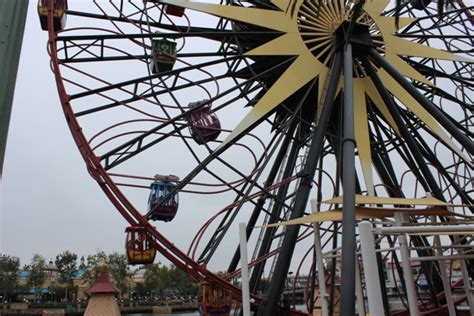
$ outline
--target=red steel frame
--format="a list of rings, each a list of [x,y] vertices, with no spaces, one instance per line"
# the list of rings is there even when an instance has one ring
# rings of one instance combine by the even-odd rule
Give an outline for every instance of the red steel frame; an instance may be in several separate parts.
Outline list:
[[[207,269],[204,265],[198,264],[157,231],[139,211],[138,212],[117,187],[110,177],[101,165],[99,159],[94,153],[90,147],[72,110],[69,96],[63,84],[58,57],[55,53],[57,51],[56,40],[57,36],[53,29],[53,0],[48,0],[48,32],[49,36],[48,45],[51,62],[61,103],[69,128],[81,155],[85,162],[89,173],[96,181],[117,210],[131,226],[135,226],[139,225],[145,227],[150,234],[156,239],[156,246],[158,251],[175,265],[189,274],[196,282],[205,281],[221,285],[229,290],[234,300],[241,301],[242,296],[241,289],[237,287],[228,281],[216,275]],[[252,296],[253,304],[257,305],[262,301],[258,296]],[[292,315],[306,315],[308,314],[298,311],[292,311]]]

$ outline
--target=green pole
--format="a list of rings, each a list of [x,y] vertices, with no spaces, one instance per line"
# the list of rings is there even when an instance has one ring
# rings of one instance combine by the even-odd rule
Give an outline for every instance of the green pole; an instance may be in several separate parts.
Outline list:
[[[0,0],[0,180],[2,176],[5,151],[13,99],[22,42],[26,19],[28,6],[28,0]]]

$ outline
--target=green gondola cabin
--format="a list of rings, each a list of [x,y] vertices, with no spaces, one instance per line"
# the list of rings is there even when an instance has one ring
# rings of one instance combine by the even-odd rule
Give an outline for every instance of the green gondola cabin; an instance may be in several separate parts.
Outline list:
[[[129,264],[133,265],[138,264],[149,264],[153,263],[156,255],[156,251],[155,242],[153,236],[147,231],[145,227],[139,226],[131,226],[126,228],[126,241],[125,245],[127,257]]]
[[[68,6],[67,4],[67,0],[49,0],[53,2],[52,10],[53,8],[53,28],[54,32],[56,32],[64,29],[66,24],[66,11]],[[48,0],[39,0],[38,2],[37,9],[39,17],[42,30],[48,31]]]
[[[174,65],[176,61],[176,43],[172,41],[165,39],[153,39],[152,41],[151,62],[150,69],[153,74],[156,74],[166,72],[172,70]]]

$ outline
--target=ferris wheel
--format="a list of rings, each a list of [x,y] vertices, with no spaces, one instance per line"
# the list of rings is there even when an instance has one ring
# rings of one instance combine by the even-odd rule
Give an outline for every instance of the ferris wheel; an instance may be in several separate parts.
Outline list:
[[[326,266],[318,269],[327,290],[327,299],[332,314],[339,303],[339,284],[349,277],[338,275],[340,250],[346,237],[355,236],[348,247],[360,247],[354,221],[343,229],[349,203],[353,208],[353,219],[369,219],[374,227],[394,224],[395,209],[407,225],[438,225],[442,223],[468,223],[472,219],[473,191],[474,20],[472,10],[462,0],[454,1],[441,17],[431,1],[413,0],[402,5],[399,20],[389,0],[365,1],[265,0],[198,2],[172,0],[152,1],[94,1],[87,4],[55,0],[38,3],[42,27],[49,32],[49,52],[65,117],[89,172],[128,224],[126,246],[131,264],[151,263],[157,251],[197,280],[218,287],[238,301],[241,291],[232,281],[239,276],[238,222],[245,222],[250,255],[250,289],[255,307],[268,316],[289,308],[281,298],[297,288],[298,275],[306,275],[307,311],[319,308],[315,268],[318,257],[324,256]],[[462,256],[472,242],[471,237],[450,235],[445,240],[428,235],[411,235],[410,250],[420,266],[418,275],[427,285],[415,288],[420,310],[435,310],[445,305],[442,269],[436,260],[425,260],[437,250],[458,251],[465,272],[472,277],[472,258]],[[392,264],[399,272],[392,282],[400,302],[406,305],[406,281],[402,276],[396,235],[385,234],[376,238],[377,246],[393,249],[376,253],[380,272]],[[318,213],[317,238],[324,252],[317,252],[314,242],[316,227],[311,224],[283,225],[314,212]],[[385,312],[393,312],[388,299],[388,285],[382,284]]]

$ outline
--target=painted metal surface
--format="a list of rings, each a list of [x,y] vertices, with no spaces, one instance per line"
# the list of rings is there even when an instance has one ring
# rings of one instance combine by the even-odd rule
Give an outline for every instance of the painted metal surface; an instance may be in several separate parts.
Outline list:
[[[14,94],[14,90],[19,62],[24,30],[25,26],[28,4],[28,0],[18,0],[14,1],[8,0],[0,0],[0,68],[2,72],[2,76],[0,82],[0,180],[2,173],[6,144]]]
[[[407,132],[404,121],[392,113],[393,105],[386,102],[387,91],[399,101],[396,108],[406,108],[419,118],[420,125],[426,124],[434,136],[459,157],[466,156],[431,112],[425,110],[408,98],[406,88],[399,88],[392,78],[383,78],[388,84],[381,90],[365,72],[365,66],[358,62],[360,58],[353,60],[356,75],[345,84],[339,70],[332,74],[326,61],[341,60],[328,38],[343,19],[349,15],[342,1],[327,1],[317,16],[313,11],[312,2],[278,0],[269,4],[271,8],[218,5],[167,0],[155,4],[167,4],[213,15],[229,23],[244,23],[265,28],[272,37],[249,49],[242,45],[237,57],[252,63],[260,58],[277,60],[279,56],[288,57],[274,81],[259,81],[260,94],[252,100],[248,112],[217,148],[206,145],[209,155],[184,177],[169,196],[188,187],[194,177],[209,169],[216,160],[225,164],[224,152],[242,138],[247,137],[253,128],[272,120],[271,113],[290,111],[287,106],[294,106],[290,124],[273,123],[272,130],[287,137],[284,144],[293,150],[281,150],[280,160],[288,159],[289,163],[275,162],[270,173],[276,173],[280,169],[288,168],[283,180],[268,175],[269,182],[262,186],[250,174],[245,180],[250,189],[236,191],[235,209],[257,197],[263,200],[255,204],[256,218],[267,199],[274,202],[269,213],[274,210],[272,221],[277,221],[285,208],[291,210],[287,216],[296,220],[304,214],[308,198],[315,183],[314,174],[324,175],[319,158],[334,155],[339,167],[332,180],[339,183],[342,168],[338,148],[341,138],[337,129],[342,129],[339,97],[344,88],[354,85],[356,98],[354,118],[357,127],[355,138],[363,178],[357,175],[358,193],[366,189],[369,196],[365,201],[356,195],[354,204],[411,205],[430,205],[427,200],[378,198],[374,197],[378,182],[382,181],[391,197],[404,195],[396,177],[391,177],[391,173],[399,175],[397,168],[386,160],[383,145],[373,140],[379,136],[374,128],[376,116],[383,128],[395,131],[389,135],[398,141],[388,144],[405,155],[422,145],[422,140],[416,139],[416,146],[404,146],[402,139],[417,132],[413,127]],[[53,53],[53,65],[64,110],[73,135],[90,172],[119,211],[131,225],[143,225],[157,241],[157,250],[197,280],[205,280],[229,288],[234,298],[241,297],[241,290],[227,280],[210,272],[205,265],[214,253],[222,235],[216,231],[199,260],[185,253],[149,224],[148,220],[117,186],[108,170],[120,165],[125,159],[109,163],[109,158],[119,154],[130,160],[172,134],[179,135],[186,127],[182,122],[189,112],[166,118],[155,127],[101,156],[91,147],[76,118],[113,108],[117,110],[141,98],[149,100],[158,94],[133,95],[130,99],[112,104],[75,113],[70,103],[80,103],[84,97],[98,95],[131,85],[139,86],[143,80],[162,80],[160,74],[96,88],[68,95],[64,86],[65,81],[61,74],[61,67],[75,61],[72,57],[61,60]],[[389,1],[366,1],[364,20],[372,25],[376,50],[405,76],[433,86],[429,78],[408,64],[402,57],[410,58],[416,54],[429,59],[468,60],[448,52],[442,52],[397,36],[393,17],[381,15]],[[279,251],[283,254],[277,259],[269,292],[271,297],[264,302],[254,295],[255,306],[264,306],[260,312],[272,315],[278,303],[294,249],[299,239],[300,227],[292,227],[282,233],[285,237]],[[183,26],[167,37],[176,39],[182,36],[210,38],[223,43],[231,35],[228,29],[204,30],[190,26],[192,32],[186,33]],[[356,218],[391,217],[394,212],[404,210],[393,208],[365,208],[357,206],[355,213]],[[426,166],[434,161],[418,154],[417,163],[425,167],[424,175],[420,175],[416,166],[408,164],[427,192],[437,185],[426,184]],[[441,208],[453,205],[432,200],[434,208],[406,211],[426,215],[454,215]],[[67,41],[69,37],[50,32],[50,51],[61,54],[56,44]],[[269,245],[260,247],[260,254],[253,264],[264,262],[275,253]],[[248,31],[236,30],[238,40],[253,41],[257,33],[263,37],[261,29],[254,35],[251,27]],[[144,146],[141,141],[160,133],[162,126],[173,126],[173,131]],[[331,221],[342,219],[342,211],[320,212],[322,218]],[[236,87],[240,87],[240,81],[260,80],[249,65],[249,78],[234,76]],[[291,155],[304,155],[303,167],[297,171],[297,159],[289,159]],[[285,189],[293,179],[298,179],[296,190],[292,194]],[[183,68],[191,72],[211,64],[213,61]],[[123,39],[148,39],[149,34],[139,35],[124,35]],[[407,27],[416,20],[401,18],[400,27]],[[236,55],[214,54],[231,63]],[[136,24],[136,20],[124,21],[122,17],[111,16],[110,20]],[[100,56],[96,58],[92,61],[111,61],[115,56]],[[178,80],[181,69],[173,69],[168,75]],[[170,95],[178,94],[180,85],[173,85],[169,90]],[[375,68],[378,77],[388,76],[382,68]],[[276,235],[276,230],[268,231],[269,244]],[[298,20],[309,20],[317,18],[314,23],[298,24]],[[241,169],[226,165],[236,173],[242,173]],[[275,65],[268,63],[260,67],[270,69]],[[244,92],[230,102],[246,97]],[[125,56],[131,60],[143,58],[139,56]],[[260,190],[257,196],[251,195],[252,189]],[[222,231],[226,231],[228,222],[223,221]],[[234,263],[233,275],[239,274]],[[90,59],[82,58],[76,61],[86,62]],[[263,274],[255,274],[259,282]],[[336,188],[333,197],[341,194]],[[311,108],[303,114],[299,110]],[[325,82],[332,77],[330,86]],[[78,39],[70,37],[70,43]],[[80,17],[87,14],[75,13]],[[329,57],[324,54],[331,50]]]

